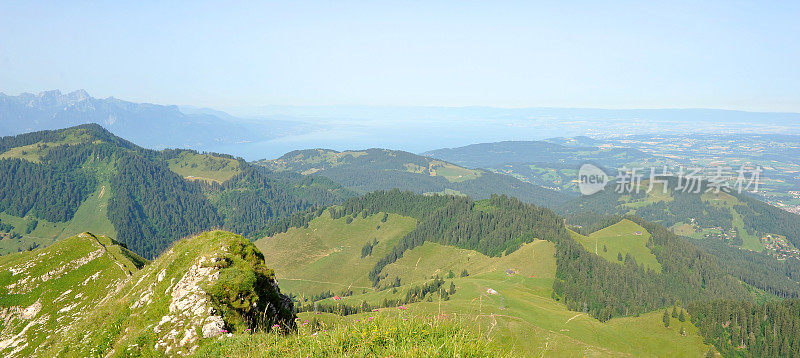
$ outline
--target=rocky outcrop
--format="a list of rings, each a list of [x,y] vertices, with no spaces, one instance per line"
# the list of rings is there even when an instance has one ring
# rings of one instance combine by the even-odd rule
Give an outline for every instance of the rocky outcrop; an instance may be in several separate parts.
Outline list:
[[[211,258],[201,257],[181,278],[172,288],[169,313],[163,316],[153,329],[159,338],[155,345],[156,350],[164,351],[165,353],[184,354],[193,353],[197,347],[196,343],[199,338],[197,333],[198,328],[202,328],[204,338],[216,336],[222,333],[224,329],[224,320],[217,313],[212,304],[208,295],[201,286],[211,284],[219,278],[219,271],[216,267],[205,265],[220,260],[216,257]],[[162,270],[157,277],[157,281],[162,281],[166,271]]]
[[[10,280],[0,281],[0,286],[9,291],[30,292],[31,286],[44,293],[40,298],[30,297],[8,306],[0,306],[0,356],[58,356],[68,351],[70,356],[183,356],[192,354],[202,342],[230,332],[282,330],[286,332],[295,328],[292,301],[280,292],[272,270],[266,267],[262,255],[252,243],[240,236],[221,231],[213,231],[180,241],[160,257],[130,276],[93,236],[85,234],[54,244],[40,253],[34,251],[13,257],[0,267],[12,273]],[[123,266],[132,267],[127,261]]]
[[[171,355],[191,354],[197,349],[200,339],[211,338],[231,332],[280,329],[286,331],[294,329],[293,302],[286,296],[281,294],[272,271],[264,266],[263,256],[253,244],[243,238],[227,233],[218,232],[201,235],[221,235],[225,237],[218,247],[197,259],[176,282],[170,284],[164,292],[169,298],[168,310],[151,329],[158,337],[153,349]],[[160,282],[166,280],[170,267],[165,267],[155,275],[155,282],[149,286],[137,303],[141,305],[142,297],[153,301],[153,293]],[[180,250],[170,251],[167,257],[182,255]]]

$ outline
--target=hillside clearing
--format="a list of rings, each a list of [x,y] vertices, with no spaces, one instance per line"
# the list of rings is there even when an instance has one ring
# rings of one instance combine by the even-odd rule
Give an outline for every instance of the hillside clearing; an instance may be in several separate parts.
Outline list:
[[[646,246],[650,237],[650,233],[644,228],[629,220],[625,219],[618,223],[593,233],[588,236],[584,236],[571,231],[571,234],[575,240],[581,243],[587,250],[600,256],[611,262],[622,263],[618,259],[620,254],[623,259],[628,253],[640,264],[657,272],[661,272],[661,265],[648,247]]]

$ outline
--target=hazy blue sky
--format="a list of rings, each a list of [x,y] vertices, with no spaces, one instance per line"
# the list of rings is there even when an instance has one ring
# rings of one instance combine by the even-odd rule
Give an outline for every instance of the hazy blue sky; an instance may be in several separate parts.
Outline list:
[[[129,100],[220,107],[284,104],[300,105],[333,104],[533,107],[544,106],[624,108],[703,107],[772,111],[800,111],[800,1],[740,1],[520,2],[505,1],[401,2],[317,2],[291,1],[260,4],[200,2],[137,2],[1,1],[0,6],[0,91],[12,94],[49,89],[72,90],[85,87],[93,96],[113,96]]]

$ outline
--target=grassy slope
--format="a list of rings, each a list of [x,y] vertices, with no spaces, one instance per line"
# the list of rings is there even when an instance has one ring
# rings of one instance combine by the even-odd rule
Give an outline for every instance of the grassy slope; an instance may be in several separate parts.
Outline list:
[[[221,183],[226,181],[241,172],[239,166],[239,162],[234,159],[219,157],[207,154],[197,154],[189,152],[182,152],[178,157],[168,160],[169,168],[174,172],[189,180],[202,180],[208,182],[214,182]]]
[[[723,192],[715,193],[713,192],[701,193],[701,200],[707,202],[711,205],[727,209],[730,213],[733,219],[733,228],[736,228],[743,241],[741,248],[754,251],[761,251],[765,248],[763,243],[760,242],[759,237],[748,232],[745,228],[745,224],[740,215],[733,207],[737,205],[744,205],[741,201],[734,196]],[[629,214],[636,215],[636,209],[662,201],[668,203],[673,202],[674,198],[672,192],[663,193],[663,184],[655,184],[653,189],[642,200],[632,200],[630,196],[621,196],[619,200],[621,207],[630,209]],[[700,228],[701,232],[696,232],[694,227],[688,223],[678,223],[671,228],[676,234],[688,236],[697,239],[703,239],[706,233],[720,232],[712,228]],[[648,182],[644,181],[641,185],[642,192],[647,192],[648,188]]]
[[[726,231],[733,228],[737,230],[742,239],[741,249],[761,252],[765,247],[760,240],[760,236],[749,233],[741,216],[733,207],[739,205],[745,205],[742,201],[730,194],[724,192],[716,193],[712,191],[700,193],[700,199],[712,206],[726,209],[732,215],[732,228],[724,228]],[[653,188],[649,193],[649,180],[643,180],[640,186],[641,192],[647,194],[642,198],[637,200],[628,195],[620,195],[617,209],[624,209],[625,213],[635,215],[637,209],[660,202],[670,203],[675,201],[673,189],[669,189],[667,193],[663,193],[663,185],[659,183],[653,184]],[[695,224],[687,222],[679,222],[669,228],[677,234],[700,240],[705,238],[705,234],[719,234],[719,230],[709,227],[699,227]],[[657,223],[660,220],[650,220]],[[680,210],[680,208],[675,208],[671,210]],[[765,235],[770,233],[760,233]]]
[[[431,160],[429,164],[431,175],[440,176],[444,177],[451,182],[461,182],[475,179],[481,175],[481,172],[476,170],[468,169],[446,162],[435,160]]]
[[[43,249],[0,257],[0,308],[4,317],[0,322],[0,354],[7,356],[29,356],[39,345],[45,345],[48,338],[70,330],[73,322],[98,305],[108,292],[122,282],[135,271],[142,259],[104,237],[96,237],[90,234],[83,234],[61,241]],[[41,307],[36,315],[27,319],[22,317],[20,310],[37,305]]]
[[[386,357],[502,357],[511,355],[484,339],[474,330],[464,329],[463,322],[447,320],[410,318],[405,320],[392,314],[385,314],[358,321],[329,319],[331,323],[322,329],[314,329],[310,323],[300,324],[297,334],[286,337],[275,334],[238,335],[208,342],[198,353],[198,357],[324,357],[339,356],[362,357],[366,356]]]
[[[40,163],[42,158],[47,154],[50,148],[65,145],[69,145],[78,144],[90,139],[89,134],[79,130],[76,130],[64,133],[62,139],[58,141],[36,143],[28,145],[11,148],[0,155],[0,159],[9,159],[18,158],[36,163]]]
[[[704,193],[701,199],[709,201],[713,205],[724,207],[729,209],[733,218],[733,225],[737,230],[742,239],[743,243],[741,247],[744,249],[755,251],[760,251],[764,249],[764,244],[760,242],[759,238],[749,233],[745,228],[744,222],[740,215],[733,207],[736,205],[740,205],[744,204],[740,200],[733,196],[724,192],[718,193]]]
[[[308,228],[292,228],[288,232],[256,241],[256,245],[265,255],[267,265],[276,270],[282,289],[299,294],[314,294],[328,290],[337,293],[349,288],[356,290],[372,290],[368,275],[377,260],[393,248],[396,241],[416,226],[416,220],[393,214],[389,215],[387,222],[381,223],[382,214],[374,215],[365,219],[360,216],[347,225],[345,218],[334,220],[325,212],[322,216],[312,221]],[[362,246],[376,238],[379,243],[374,247],[372,255],[362,259],[361,254]]]
[[[26,250],[34,245],[47,246],[58,240],[68,238],[87,231],[102,236],[116,237],[116,230],[106,216],[108,200],[112,195],[110,181],[115,172],[113,163],[106,161],[97,161],[91,160],[83,166],[99,179],[97,188],[79,207],[72,220],[65,222],[49,222],[38,218],[37,228],[32,232],[26,235],[25,230],[28,222],[33,218],[22,218],[0,213],[0,221],[14,226],[14,231],[23,237],[17,240],[0,240],[0,255]],[[59,146],[84,143],[89,141],[98,142],[92,135],[82,130],[74,129],[63,132],[63,139],[56,142],[45,142],[12,148],[0,155],[0,159],[9,158],[18,158],[39,163],[51,148]]]
[[[36,245],[45,246],[52,244],[64,229],[66,223],[53,223],[39,218],[38,224],[35,230],[29,234],[25,234],[25,230],[29,221],[33,219],[13,216],[3,212],[0,215],[0,222],[13,226],[12,233],[19,233],[22,237],[18,239],[4,239],[0,240],[0,255],[25,251],[31,247]]]
[[[611,262],[618,263],[623,263],[618,260],[618,254],[621,254],[623,258],[629,253],[638,263],[643,265],[656,271],[661,273],[661,266],[654,255],[646,245],[651,235],[645,229],[633,222],[626,219],[618,223],[593,233],[587,237],[571,231],[571,234],[574,239],[579,242],[589,251],[595,253]],[[636,232],[641,232],[641,235],[635,235]],[[602,250],[605,245],[607,251]]]
[[[58,339],[50,341],[40,349],[42,356],[66,355],[79,356],[163,356],[164,347],[154,350],[155,343],[162,339],[173,345],[171,352],[186,355],[191,347],[191,343],[177,348],[178,341],[184,337],[186,331],[193,331],[199,335],[201,325],[191,321],[191,311],[171,311],[170,306],[173,302],[173,292],[192,265],[199,265],[200,259],[220,255],[236,241],[248,242],[237,235],[222,231],[212,231],[187,239],[176,242],[172,248],[137,272],[115,290],[102,302],[86,313],[83,319],[73,324],[73,328]],[[195,304],[191,309],[206,312],[200,304]],[[197,287],[204,288],[204,281],[200,281]],[[155,325],[160,327],[159,334],[154,331]]]
[[[222,231],[213,231],[177,242],[166,253],[150,264],[105,237],[96,237],[87,233],[63,240],[43,249],[0,257],[0,356],[8,357],[97,356],[144,356],[189,355],[202,339],[204,325],[214,321],[207,316],[220,314],[221,310],[206,292],[227,285],[246,285],[253,260],[259,260],[253,245],[243,237]],[[241,328],[235,318],[225,317],[225,327],[229,329]],[[37,312],[30,317],[24,315],[26,308]],[[266,278],[273,271],[260,271]],[[211,326],[212,331],[220,326]]]
[[[404,283],[424,282],[433,275],[448,276],[451,271],[457,276],[465,269],[472,275],[487,273],[504,273],[509,269],[517,272],[510,274],[530,278],[543,279],[551,285],[555,274],[555,268],[554,245],[549,241],[538,240],[524,245],[518,250],[504,257],[493,258],[478,252],[434,243],[426,243],[405,253],[403,257],[396,262],[387,266],[383,271],[388,274],[388,282],[399,276]]]
[[[551,298],[555,269],[554,248],[551,242],[535,241],[504,257],[492,258],[473,251],[429,243],[406,252],[403,258],[388,266],[384,272],[401,278],[402,286],[394,293],[390,290],[358,290],[356,286],[369,286],[366,276],[375,258],[360,259],[360,248],[368,239],[380,214],[363,219],[359,218],[349,225],[344,224],[344,219],[333,221],[326,215],[311,222],[308,229],[292,229],[287,233],[260,240],[257,244],[265,254],[267,263],[274,267],[285,292],[310,294],[329,290],[338,292],[352,284],[354,294],[341,301],[354,306],[364,301],[376,305],[386,298],[401,298],[410,285],[423,283],[438,274],[444,279],[452,269],[456,277],[445,279],[445,288],[453,281],[458,288],[451,300],[440,302],[436,299],[406,305],[409,310],[382,309],[381,314],[407,315],[413,317],[447,316],[474,323],[477,330],[486,338],[522,356],[558,355],[563,356],[700,356],[709,349],[696,333],[696,328],[687,322],[679,325],[675,319],[671,328],[663,327],[660,311],[636,317],[617,318],[604,323],[581,313],[567,310],[565,306]],[[330,284],[292,280],[294,274],[311,279],[322,274]],[[343,318],[349,322],[362,321],[376,313],[364,313]],[[392,242],[414,225],[409,219],[409,226],[396,231],[396,237],[380,239],[382,243]],[[400,217],[391,216],[390,222],[381,227],[386,229]],[[462,278],[458,276],[463,269],[468,269],[470,276]],[[686,327],[687,336],[680,336],[680,326]],[[497,296],[487,293],[488,287],[497,290]],[[286,258],[293,253],[299,257],[291,262]],[[325,257],[333,257],[332,264],[325,264]],[[508,268],[516,270],[517,274],[506,274]],[[308,313],[305,317],[317,317]]]
[[[89,170],[93,171],[99,180],[96,190],[80,205],[73,218],[67,222],[49,222],[39,218],[37,228],[29,234],[24,233],[27,223],[33,218],[22,218],[9,215],[5,213],[0,213],[0,221],[15,227],[13,231],[22,235],[22,239],[12,240],[0,240],[0,255],[26,250],[33,245],[47,246],[59,240],[74,236],[86,231],[102,236],[117,237],[117,232],[107,216],[107,207],[109,199],[113,195],[110,183],[111,176],[115,173],[113,165],[108,162],[90,162],[85,167]]]
[[[584,314],[567,310],[562,304],[551,299],[547,292],[550,288],[535,280],[518,276],[512,277],[497,273],[493,273],[455,279],[458,292],[447,302],[424,302],[408,305],[410,313],[417,315],[437,315],[441,313],[457,315],[478,322],[486,337],[523,356],[557,355],[562,356],[662,356],[666,357],[685,356],[690,357],[703,355],[709,347],[704,345],[694,326],[687,322],[683,324],[687,332],[686,336],[679,335],[680,327],[675,319],[672,328],[666,329],[661,321],[661,312],[652,312],[641,316],[613,319],[606,323],[600,322]],[[486,292],[487,287],[496,290],[499,294],[491,295]]]

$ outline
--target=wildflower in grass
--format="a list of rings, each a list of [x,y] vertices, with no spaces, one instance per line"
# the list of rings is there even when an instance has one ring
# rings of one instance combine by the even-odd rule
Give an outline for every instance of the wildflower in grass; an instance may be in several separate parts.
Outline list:
[[[375,312],[378,312],[379,310],[380,309],[376,308],[371,311]]]
[[[398,309],[402,310],[406,310],[408,309],[404,306],[399,306]]]
[[[278,324],[274,324],[271,328],[275,329],[280,328],[280,325]]]
[[[224,329],[220,330],[220,333],[228,333],[228,331]]]

